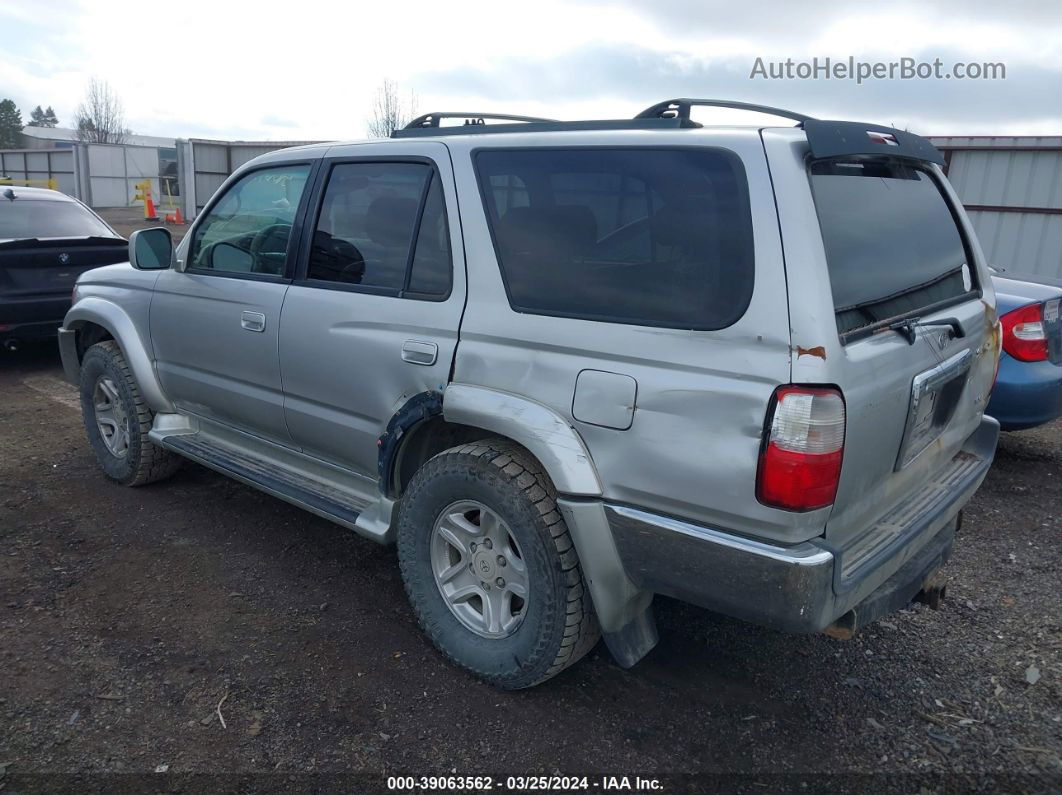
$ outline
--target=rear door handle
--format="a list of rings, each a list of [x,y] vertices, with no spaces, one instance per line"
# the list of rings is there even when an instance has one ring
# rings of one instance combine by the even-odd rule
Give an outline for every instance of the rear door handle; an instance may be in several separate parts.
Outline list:
[[[438,354],[438,346],[436,343],[416,340],[408,340],[403,344],[401,355],[404,361],[414,364],[429,366],[435,364]]]
[[[241,325],[243,329],[255,332],[264,332],[266,325],[266,318],[263,313],[250,311],[243,311],[241,315]]]

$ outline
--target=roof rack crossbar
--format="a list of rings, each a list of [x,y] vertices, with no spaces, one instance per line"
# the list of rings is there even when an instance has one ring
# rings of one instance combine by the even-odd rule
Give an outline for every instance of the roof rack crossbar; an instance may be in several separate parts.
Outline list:
[[[521,122],[554,122],[558,120],[546,118],[494,113],[452,112],[433,112],[419,116],[407,124],[403,129],[438,128],[442,119],[451,118],[465,118],[465,125],[469,126],[483,124],[485,119]]]
[[[690,111],[693,106],[718,107],[758,112],[788,118],[801,123],[814,119],[813,117],[787,110],[763,105],[735,101],[711,99],[679,98],[664,101],[656,104],[640,112],[635,118],[690,118]]]

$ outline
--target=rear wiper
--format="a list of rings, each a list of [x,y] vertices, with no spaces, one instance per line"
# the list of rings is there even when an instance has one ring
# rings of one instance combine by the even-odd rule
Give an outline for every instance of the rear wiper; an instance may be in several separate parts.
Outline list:
[[[963,338],[967,335],[961,323],[957,318],[949,317],[935,320],[923,321],[918,318],[912,318],[901,320],[888,324],[884,328],[898,332],[905,338],[910,345],[914,345],[917,338],[917,327],[926,328],[944,326],[950,327],[955,338]]]

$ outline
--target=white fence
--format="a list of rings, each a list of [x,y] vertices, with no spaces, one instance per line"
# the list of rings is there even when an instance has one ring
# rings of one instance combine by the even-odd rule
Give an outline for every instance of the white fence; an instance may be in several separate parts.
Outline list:
[[[150,178],[154,201],[160,211],[168,208],[167,187],[189,221],[197,215],[228,176],[237,168],[261,154],[310,142],[232,142],[198,139],[180,140],[176,141],[177,177],[162,174],[166,161],[172,169],[174,150],[163,147],[125,144],[72,143],[69,148],[57,149],[0,150],[0,178],[7,176],[15,184],[30,184],[43,187],[52,179],[57,188],[95,208],[125,207],[135,204],[136,184]]]
[[[26,184],[36,187],[53,187],[96,208],[126,207],[135,204],[136,183],[151,179],[153,198],[161,210],[164,205],[165,189],[160,180],[160,147],[125,144],[97,144],[75,143],[68,148],[54,149],[0,150],[0,183],[5,176],[14,184]],[[177,185],[170,184],[170,192],[178,192]]]
[[[135,184],[149,178],[152,184],[152,194],[157,205],[160,201],[159,162],[159,151],[157,147],[125,145],[95,144],[84,144],[87,163],[87,195],[80,198],[90,205],[97,208],[124,207],[134,203],[134,196],[137,191]]]
[[[30,149],[26,150],[0,150],[0,184],[6,184],[4,178],[8,178],[11,184],[28,184],[35,187],[49,187],[53,185],[56,189],[75,196],[80,196],[77,150],[71,149],[41,150]]]
[[[212,196],[234,170],[256,157],[267,152],[314,142],[230,142],[201,139],[177,140],[178,172],[180,176],[183,214],[190,220],[195,218]]]

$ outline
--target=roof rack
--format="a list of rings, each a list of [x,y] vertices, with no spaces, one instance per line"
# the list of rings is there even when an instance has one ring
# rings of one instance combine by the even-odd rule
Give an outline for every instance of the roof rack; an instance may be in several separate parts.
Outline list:
[[[709,99],[680,98],[660,102],[640,112],[634,119],[661,118],[678,118],[689,119],[691,107],[695,106],[718,107],[758,112],[792,119],[801,123],[812,120],[813,117],[774,107],[736,101]]]
[[[688,128],[698,128],[702,125],[687,118],[638,118],[633,119],[582,120],[572,121],[554,121],[550,120],[521,122],[516,124],[482,124],[478,122],[462,125],[455,125],[447,127],[433,126],[413,126],[415,122],[402,129],[393,131],[390,138],[403,138],[449,136],[478,134],[580,131],[671,129]],[[460,118],[466,114],[445,114]],[[503,118],[492,113],[492,118]]]
[[[554,119],[507,114],[489,113],[454,112],[433,112],[419,116],[407,124],[403,129],[432,128],[439,128],[441,119],[450,118],[464,118],[464,126],[483,125],[487,119],[522,122],[547,122],[552,123],[558,121]]]
[[[652,130],[698,128],[703,126],[689,117],[693,106],[718,107],[750,111],[787,118],[796,121],[806,134],[811,155],[815,158],[882,155],[943,164],[943,155],[926,139],[903,130],[862,122],[822,120],[795,112],[769,106],[727,100],[680,98],[663,101],[644,110],[632,119],[564,121],[507,114],[453,112],[434,112],[417,117],[404,128],[392,132],[391,138],[429,137],[493,133],[629,130]],[[442,127],[440,121],[446,118],[465,118],[465,124]],[[485,118],[518,123],[486,124]]]

